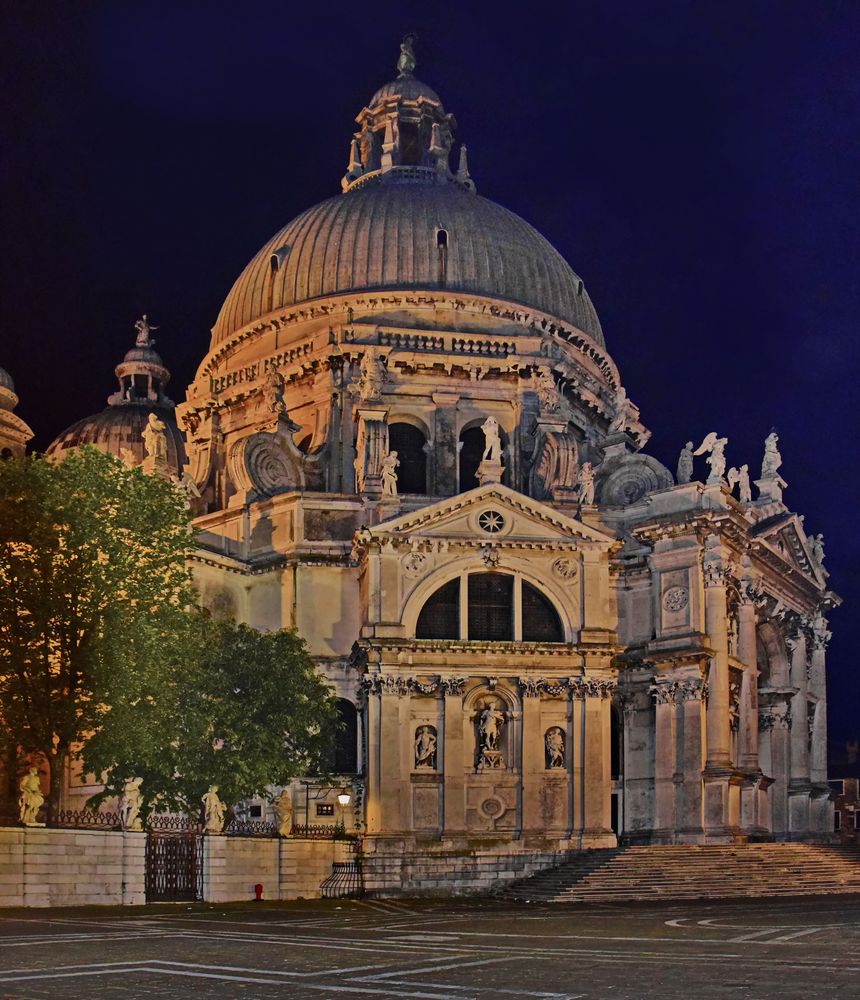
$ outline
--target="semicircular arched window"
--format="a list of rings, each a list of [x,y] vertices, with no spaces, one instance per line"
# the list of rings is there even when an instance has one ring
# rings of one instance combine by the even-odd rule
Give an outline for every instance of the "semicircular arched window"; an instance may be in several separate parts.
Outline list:
[[[564,643],[564,631],[560,617],[552,601],[536,588],[514,575],[488,572],[465,574],[446,583],[431,595],[420,610],[416,626],[416,638],[482,641],[518,641],[552,643]],[[466,600],[461,602],[461,593],[465,594]]]

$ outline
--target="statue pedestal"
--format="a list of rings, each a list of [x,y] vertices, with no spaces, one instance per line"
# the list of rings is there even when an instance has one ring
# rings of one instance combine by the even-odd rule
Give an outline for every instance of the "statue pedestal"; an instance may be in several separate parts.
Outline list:
[[[481,486],[490,483],[501,483],[504,468],[501,462],[494,462],[485,458],[478,467],[476,474],[476,478]]]
[[[504,769],[504,763],[501,752],[502,751],[496,750],[483,749],[477,767],[478,772],[489,770],[500,770]]]
[[[787,482],[778,475],[772,478],[761,479],[754,481],[759,493],[757,502],[778,503],[783,503],[783,498],[782,493],[787,487]]]

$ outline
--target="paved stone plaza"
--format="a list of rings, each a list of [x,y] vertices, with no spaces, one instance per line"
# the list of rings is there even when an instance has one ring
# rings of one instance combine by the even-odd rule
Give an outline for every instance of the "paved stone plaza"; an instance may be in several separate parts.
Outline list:
[[[0,919],[0,999],[189,997],[318,998],[344,995],[462,1000],[519,997],[547,1000],[717,997],[810,998],[850,995],[860,973],[860,896],[852,898],[645,906],[511,906],[490,902],[354,901],[213,907],[204,906],[126,910],[6,911]]]

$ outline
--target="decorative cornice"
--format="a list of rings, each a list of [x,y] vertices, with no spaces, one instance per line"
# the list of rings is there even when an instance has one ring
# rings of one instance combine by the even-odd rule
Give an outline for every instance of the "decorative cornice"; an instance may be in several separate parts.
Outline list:
[[[708,686],[701,678],[691,678],[678,680],[657,679],[648,689],[656,705],[667,704],[679,704],[689,701],[698,701],[707,702]]]

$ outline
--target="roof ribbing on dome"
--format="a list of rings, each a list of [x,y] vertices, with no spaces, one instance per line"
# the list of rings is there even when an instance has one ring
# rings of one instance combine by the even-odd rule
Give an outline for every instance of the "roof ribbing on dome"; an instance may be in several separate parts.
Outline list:
[[[605,344],[596,311],[580,280],[561,255],[542,235],[518,216],[495,203],[449,184],[435,186],[403,183],[360,187],[308,209],[275,235],[245,268],[225,301],[212,332],[212,349],[249,323],[272,311],[321,297],[355,291],[388,290],[443,290],[493,297],[546,312],[590,335],[601,347]],[[447,271],[444,286],[439,283],[437,233],[440,228],[448,232]]]

